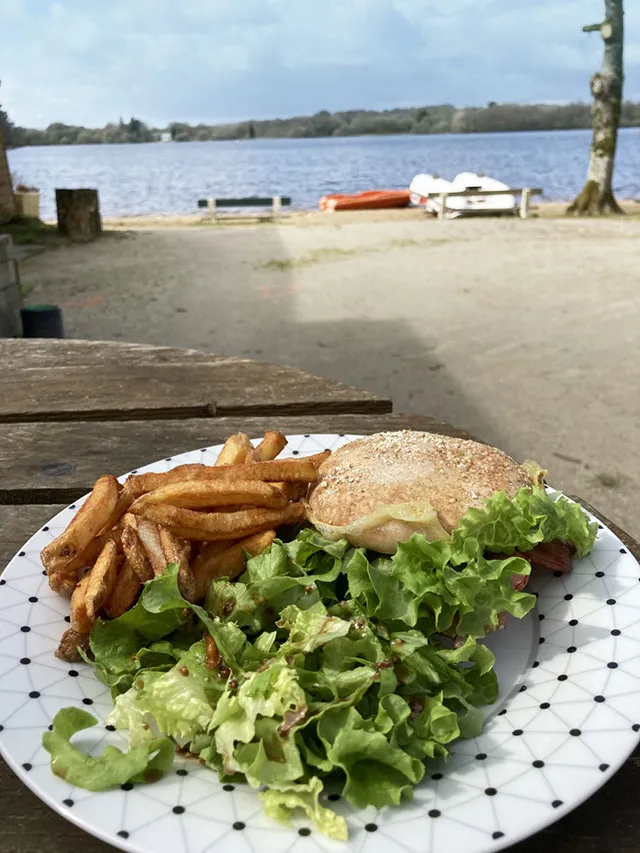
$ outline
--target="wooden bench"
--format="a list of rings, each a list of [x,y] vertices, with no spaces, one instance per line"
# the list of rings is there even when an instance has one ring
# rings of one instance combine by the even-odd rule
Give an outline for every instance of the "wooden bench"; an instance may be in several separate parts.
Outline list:
[[[271,207],[271,213],[264,218],[275,219],[280,215],[282,207],[291,205],[291,198],[284,196],[275,196],[271,197],[218,198],[198,199],[198,208],[206,208],[209,213],[214,219],[218,218],[218,209],[223,208],[246,208]]]
[[[519,212],[520,218],[525,219],[528,217],[529,207],[532,196],[543,195],[543,189],[539,187],[525,187],[523,188],[510,188],[503,190],[490,190],[470,189],[440,193],[438,197],[440,204],[440,209],[438,212],[438,219],[442,220],[446,218],[446,203],[448,198],[455,197],[490,196],[508,195],[521,196]]]

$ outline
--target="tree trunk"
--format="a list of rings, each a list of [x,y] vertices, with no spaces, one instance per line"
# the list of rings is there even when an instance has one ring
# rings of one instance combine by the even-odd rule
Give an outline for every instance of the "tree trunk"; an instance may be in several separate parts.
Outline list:
[[[102,232],[102,225],[99,206],[98,191],[94,189],[56,189],[56,203],[58,226],[59,232],[74,241],[83,242],[95,239]]]
[[[9,221],[15,214],[15,209],[12,182],[2,134],[0,132],[0,224]]]
[[[591,77],[593,135],[586,184],[566,212],[581,215],[601,214],[606,212],[623,213],[613,195],[612,181],[622,98],[623,72],[623,0],[605,0],[605,20],[602,24],[583,27],[585,32],[599,31],[604,41],[604,57],[601,71]]]

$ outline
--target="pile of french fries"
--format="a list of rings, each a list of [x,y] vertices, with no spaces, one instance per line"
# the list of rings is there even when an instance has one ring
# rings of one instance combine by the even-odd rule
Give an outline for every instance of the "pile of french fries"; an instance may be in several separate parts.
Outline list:
[[[274,540],[277,527],[299,523],[306,517],[302,500],[318,476],[318,467],[330,452],[304,458],[281,460],[276,459],[288,442],[280,432],[268,431],[255,449],[244,432],[231,436],[225,443],[214,466],[195,464],[181,465],[165,473],[148,473],[129,476],[123,486],[111,475],[102,475],[64,532],[43,550],[41,556],[52,589],[70,599],[70,628],[64,633],[56,654],[66,661],[80,660],[79,649],[86,649],[92,626],[99,617],[116,618],[134,606],[145,582],[162,573],[168,563],[178,564],[178,584],[184,599],[194,603],[203,600],[213,579],[223,576],[232,579],[244,572],[246,557],[261,554]]]

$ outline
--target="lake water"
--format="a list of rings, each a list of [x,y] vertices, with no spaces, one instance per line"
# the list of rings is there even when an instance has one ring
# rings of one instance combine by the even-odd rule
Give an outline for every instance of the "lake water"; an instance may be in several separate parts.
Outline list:
[[[585,179],[591,131],[546,132],[427,136],[379,136],[309,139],[291,139],[127,145],[65,146],[17,149],[9,152],[10,167],[19,180],[40,187],[43,218],[55,217],[54,187],[98,187],[103,215],[186,214],[195,212],[198,197],[290,194],[295,208],[315,208],[322,194],[339,191],[354,192],[374,188],[405,188],[417,172],[432,172],[450,179],[459,171],[479,171],[498,178],[513,186],[542,186],[548,200],[565,200],[574,197]],[[622,198],[640,197],[640,128],[621,130],[614,187]]]

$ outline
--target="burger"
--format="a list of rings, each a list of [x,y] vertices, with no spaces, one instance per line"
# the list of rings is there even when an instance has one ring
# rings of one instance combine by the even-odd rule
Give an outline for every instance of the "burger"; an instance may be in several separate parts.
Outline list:
[[[468,538],[477,540],[485,557],[523,556],[532,566],[565,572],[571,571],[573,554],[583,555],[592,549],[596,528],[577,505],[544,489],[544,471],[534,462],[519,463],[496,448],[474,441],[422,432],[404,431],[376,434],[350,442],[333,453],[319,468],[319,479],[307,498],[308,519],[325,538],[345,539],[354,545],[384,554],[394,554],[400,544],[419,534],[429,542],[443,540],[463,549]]]

